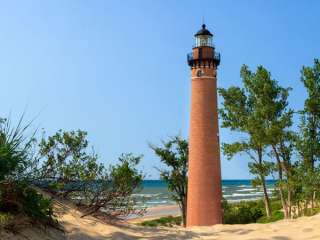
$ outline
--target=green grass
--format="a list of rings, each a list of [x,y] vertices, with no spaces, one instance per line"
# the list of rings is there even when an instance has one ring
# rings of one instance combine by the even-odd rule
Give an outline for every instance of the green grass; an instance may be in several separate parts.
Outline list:
[[[13,224],[14,216],[8,213],[4,213],[0,212],[0,230],[5,229],[10,229]]]
[[[176,217],[170,216],[166,217],[162,217],[158,219],[150,220],[139,223],[138,224],[138,225],[151,227],[164,226],[168,226],[170,227],[176,225],[181,225],[181,216]]]
[[[268,218],[265,216],[262,217],[257,220],[257,223],[268,223],[273,222],[284,219],[284,213],[280,211],[273,211],[272,214],[273,215],[269,218]]]

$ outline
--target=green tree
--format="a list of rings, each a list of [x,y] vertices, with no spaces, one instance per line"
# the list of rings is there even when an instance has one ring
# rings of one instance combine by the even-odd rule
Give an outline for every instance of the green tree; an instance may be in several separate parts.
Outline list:
[[[264,82],[259,86],[255,92],[257,105],[256,105],[258,116],[262,119],[264,119],[265,132],[266,136],[266,144],[271,147],[270,157],[274,157],[276,161],[275,167],[275,171],[277,171],[278,179],[276,186],[277,186],[285,217],[288,218],[290,214],[288,209],[290,205],[288,198],[290,199],[290,187],[288,184],[288,180],[291,163],[291,152],[293,144],[293,134],[291,130],[292,122],[293,110],[288,107],[288,99],[290,88],[284,88],[280,86],[276,80],[271,79],[270,73],[265,72],[263,76],[260,80]],[[286,192],[288,193],[286,197]]]
[[[298,200],[299,202],[303,196],[305,202],[311,202],[311,207],[314,208],[314,203],[317,197],[317,193],[319,192],[319,181],[315,181],[319,178],[320,173],[318,164],[320,159],[320,64],[319,59],[315,59],[313,67],[303,67],[301,71],[301,80],[307,91],[307,98],[304,103],[304,109],[299,113],[301,114],[298,137],[296,143],[296,147],[301,160],[298,164],[297,176],[295,178],[296,193]],[[305,179],[301,183],[302,178]]]
[[[78,205],[85,207],[83,216],[91,214],[97,213],[102,209],[104,209],[103,213],[113,217],[126,216],[130,214],[139,215],[143,215],[147,209],[137,206],[137,198],[132,194],[139,192],[142,188],[142,183],[144,178],[144,174],[136,168],[141,160],[143,155],[135,156],[131,153],[127,153],[120,156],[118,160],[118,164],[110,166],[109,170],[103,172],[100,176],[96,178],[94,182],[90,182],[81,194],[79,200]],[[85,192],[85,195],[82,193]]]
[[[252,183],[262,186],[267,216],[271,216],[270,202],[267,190],[265,177],[273,171],[274,167],[273,163],[264,159],[270,145],[274,146],[276,151],[281,138],[285,135],[285,129],[291,126],[291,121],[292,111],[287,108],[287,98],[289,89],[281,88],[275,80],[271,79],[271,74],[260,65],[255,72],[251,72],[245,64],[241,69],[241,76],[244,88],[234,87],[227,89],[219,89],[220,95],[225,99],[219,112],[222,119],[222,127],[228,128],[233,131],[237,131],[243,134],[247,138],[228,144],[224,143],[222,147],[224,152],[230,160],[235,154],[243,152],[247,154],[252,161],[249,165],[250,172],[257,176]],[[283,168],[279,167],[279,175]],[[273,137],[274,133],[278,136]],[[278,166],[282,165],[279,161]]]
[[[301,157],[302,157],[305,164],[310,166],[310,168],[314,168],[316,161],[320,161],[320,64],[319,59],[315,59],[313,67],[303,67],[301,73],[301,79],[307,91],[307,98],[304,104],[304,108],[301,112],[300,135],[300,141],[298,141],[297,147]]]
[[[54,189],[59,189],[58,193],[62,194],[66,199],[71,193],[80,190],[86,182],[96,180],[102,173],[104,168],[103,165],[97,162],[98,157],[88,145],[87,134],[86,132],[80,130],[76,131],[64,132],[60,130],[55,134],[47,138],[43,137],[39,145],[40,158],[43,159],[43,164],[40,171],[40,178],[51,181],[50,186]],[[66,187],[67,184],[70,187]]]
[[[49,180],[50,184],[44,188],[56,194],[75,202],[83,212],[83,216],[94,214],[100,214],[103,207],[103,214],[115,217],[131,214],[143,214],[146,209],[137,207],[137,198],[132,194],[142,189],[141,188],[144,175],[137,168],[143,156],[135,156],[132,154],[122,154],[119,158],[118,164],[107,167],[98,163],[98,156],[89,147],[86,132],[80,130],[76,131],[64,132],[61,130],[55,134],[46,138],[43,137],[40,143],[40,155],[43,160],[42,166],[40,170],[40,179],[45,180]]]
[[[278,180],[275,186],[278,188],[280,200],[281,200],[282,206],[284,213],[285,218],[291,218],[293,196],[294,180],[293,176],[295,167],[292,163],[291,159],[295,148],[296,135],[293,131],[282,129],[278,129],[279,132],[269,136],[272,151],[272,155],[276,158],[276,169],[278,172]]]
[[[171,137],[168,141],[162,141],[162,146],[149,145],[154,152],[160,159],[168,168],[166,169],[159,169],[160,173],[160,177],[168,184],[168,188],[172,195],[173,200],[177,202],[181,211],[182,215],[182,222],[185,227],[186,225],[186,218],[187,196],[187,183],[188,161],[188,141],[184,139],[179,136]]]

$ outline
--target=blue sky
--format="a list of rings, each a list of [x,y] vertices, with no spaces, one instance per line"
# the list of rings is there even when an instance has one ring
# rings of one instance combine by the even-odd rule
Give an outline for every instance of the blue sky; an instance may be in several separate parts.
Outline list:
[[[190,82],[186,56],[193,44],[193,34],[200,28],[203,16],[208,27],[214,34],[214,40],[217,50],[221,52],[222,59],[218,74],[218,86],[223,87],[240,84],[239,70],[242,64],[247,64],[252,70],[262,63],[282,85],[294,87],[290,96],[291,108],[302,109],[305,92],[299,78],[302,65],[312,65],[314,57],[320,57],[319,1],[280,1],[276,0],[262,1],[190,1],[167,0],[143,1],[59,1],[29,1],[0,1],[0,104],[0,116],[8,116],[9,112],[15,119],[26,109],[26,119],[31,119],[36,116],[35,125],[45,129],[50,135],[61,128],[65,130],[80,129],[88,131],[90,140],[104,163],[113,163],[122,152],[131,152],[145,155],[141,167],[148,174],[148,178],[158,178],[158,173],[155,167],[161,167],[159,161],[148,148],[148,141],[157,144],[162,139],[180,133],[187,138],[188,132]],[[246,157],[240,157],[228,162],[222,155],[222,176],[226,179],[249,178]],[[221,142],[231,142],[235,135],[221,128]]]

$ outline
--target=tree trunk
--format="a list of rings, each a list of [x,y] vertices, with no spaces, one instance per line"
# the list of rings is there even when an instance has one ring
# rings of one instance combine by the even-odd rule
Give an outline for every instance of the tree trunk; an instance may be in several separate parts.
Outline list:
[[[264,176],[261,176],[262,185],[263,189],[264,196],[264,200],[266,211],[267,216],[269,219],[272,215],[270,204],[269,196],[268,196],[265,180]]]
[[[284,215],[286,219],[289,217],[288,211],[288,207],[284,196],[283,189],[283,185],[282,187],[283,181],[283,175],[282,166],[281,162],[280,157],[276,148],[273,144],[272,146],[273,150],[275,154],[278,168],[279,180],[280,180],[279,191],[280,198],[282,206],[284,213]]]
[[[311,201],[311,212],[313,215],[313,210],[315,206],[316,192],[317,191],[313,191],[313,193]]]
[[[178,205],[180,209],[181,215],[181,225],[184,227],[186,227],[187,211],[187,201],[186,197],[181,197],[180,200],[177,201]]]
[[[182,221],[183,227],[186,227],[186,205],[184,204],[183,203],[181,208],[182,214]]]
[[[289,183],[287,189],[288,187],[288,199],[287,197],[288,201],[287,201],[288,203],[288,217],[291,218],[292,218],[292,211],[291,196],[291,188],[290,190]]]
[[[269,197],[267,191],[265,177],[261,172],[260,175],[261,183],[263,190],[264,196],[264,200],[266,212],[268,218],[270,218],[272,214],[271,210]],[[258,160],[260,165],[264,164],[263,163],[262,157],[263,153],[261,148],[257,150],[258,156]]]

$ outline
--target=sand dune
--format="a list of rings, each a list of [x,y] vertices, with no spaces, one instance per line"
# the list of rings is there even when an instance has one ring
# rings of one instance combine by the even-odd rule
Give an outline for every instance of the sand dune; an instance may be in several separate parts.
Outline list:
[[[137,226],[131,223],[125,222],[110,224],[104,222],[93,217],[81,218],[81,214],[71,206],[61,203],[57,203],[55,207],[58,219],[66,233],[56,230],[40,230],[36,228],[26,228],[21,230],[19,234],[13,235],[12,234],[0,235],[0,240],[26,240],[41,240],[45,239],[50,240],[91,240],[114,239],[152,239],[159,240],[164,239],[168,240],[173,239],[190,239],[241,240],[316,240],[320,240],[320,215],[316,215],[311,217],[304,217],[293,220],[284,220],[268,224],[227,225],[218,225],[211,227],[197,227],[185,229],[181,227],[171,228],[164,227],[154,228]]]

